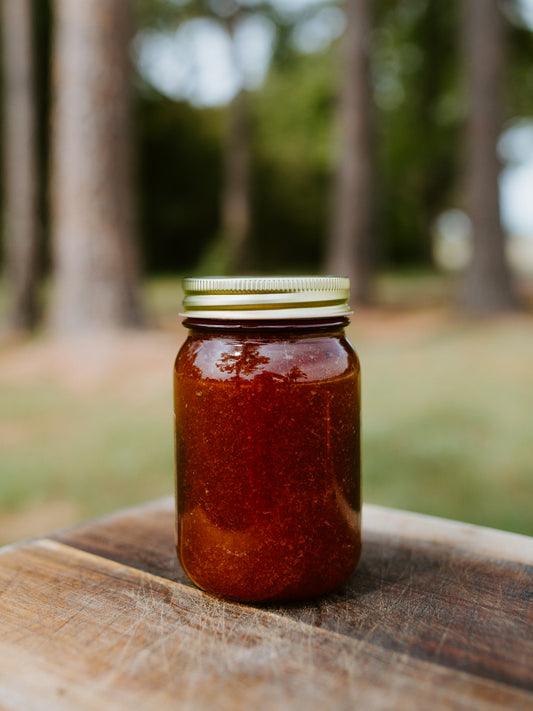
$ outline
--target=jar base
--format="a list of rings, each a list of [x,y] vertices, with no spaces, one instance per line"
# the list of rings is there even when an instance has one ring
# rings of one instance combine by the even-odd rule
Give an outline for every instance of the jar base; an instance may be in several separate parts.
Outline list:
[[[227,578],[218,584],[212,579],[207,581],[203,575],[195,575],[183,562],[178,554],[184,571],[195,586],[204,592],[224,600],[241,603],[260,604],[295,603],[314,599],[332,592],[344,584],[354,572],[360,559],[361,551],[360,544],[349,565],[340,570],[332,577],[331,571],[324,571],[322,575],[318,573],[306,580],[293,581],[287,585],[274,586],[270,584],[271,575],[263,585],[250,586],[246,588],[240,583]],[[279,583],[283,582],[278,579]]]

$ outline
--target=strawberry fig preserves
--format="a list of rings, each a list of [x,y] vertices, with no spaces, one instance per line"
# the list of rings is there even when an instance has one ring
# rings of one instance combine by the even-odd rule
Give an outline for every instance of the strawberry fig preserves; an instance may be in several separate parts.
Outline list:
[[[191,330],[176,359],[174,379],[177,517],[176,532],[178,556],[187,574],[198,587],[213,594],[239,601],[285,601],[308,598],[330,591],[344,582],[356,567],[361,552],[360,401],[360,371],[358,359],[343,330],[348,323],[348,280],[337,277],[293,277],[289,278],[212,278],[184,280],[186,325]]]

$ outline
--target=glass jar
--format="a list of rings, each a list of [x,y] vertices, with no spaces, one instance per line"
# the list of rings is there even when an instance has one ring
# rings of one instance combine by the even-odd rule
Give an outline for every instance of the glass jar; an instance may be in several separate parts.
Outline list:
[[[312,597],[330,591],[344,582],[356,567],[361,549],[360,404],[360,370],[358,357],[347,339],[349,280],[338,277],[299,277],[291,278],[209,278],[184,280],[185,326],[191,330],[175,361],[174,385],[177,517],[176,532],[177,553],[186,573],[198,587],[213,594],[239,601],[286,601]]]

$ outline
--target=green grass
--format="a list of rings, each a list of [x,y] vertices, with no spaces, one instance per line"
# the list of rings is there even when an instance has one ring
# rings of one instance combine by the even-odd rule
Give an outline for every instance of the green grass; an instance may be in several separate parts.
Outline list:
[[[84,517],[97,515],[121,507],[172,492],[172,434],[170,414],[171,401],[167,392],[156,392],[136,403],[132,403],[118,393],[75,394],[58,385],[34,385],[12,387],[0,386],[0,421],[10,421],[11,434],[1,451],[0,510],[21,510],[27,505],[57,499],[70,499],[75,501]]]
[[[389,341],[377,344],[363,339],[360,349],[363,370],[364,488],[365,500],[533,535],[533,460],[532,456],[533,428],[531,409],[533,390],[533,331],[531,322],[523,321],[467,326],[457,322],[415,343],[405,339],[400,345]]]
[[[533,397],[533,320],[527,316],[476,324],[422,310],[424,324],[417,324],[417,311],[402,312],[396,309],[354,315],[349,334],[361,357],[363,380],[363,500],[533,535],[533,425],[531,412]],[[86,391],[56,378],[0,379],[0,512],[22,511],[33,504],[65,499],[74,501],[84,518],[173,492],[170,360],[167,370],[143,388],[123,379]],[[176,350],[182,337],[177,316],[181,295],[175,279],[150,281],[145,290],[148,307],[158,321],[175,330]],[[409,299],[422,286],[391,281],[386,288]],[[0,359],[7,350],[20,347],[0,344]],[[443,287],[441,283],[430,281],[432,294]]]

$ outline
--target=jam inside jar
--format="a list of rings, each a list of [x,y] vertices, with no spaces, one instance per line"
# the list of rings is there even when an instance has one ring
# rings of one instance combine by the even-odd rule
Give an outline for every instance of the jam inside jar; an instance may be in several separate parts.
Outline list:
[[[177,519],[176,526],[177,553],[184,569],[193,582],[203,590],[228,599],[244,601],[286,601],[309,598],[331,591],[344,582],[355,569],[361,553],[360,397],[360,370],[358,357],[344,334],[347,305],[317,307],[315,290],[307,289],[293,309],[294,290],[286,297],[290,307],[266,309],[243,314],[242,302],[229,314],[204,308],[193,309],[199,281],[204,293],[212,280],[193,280],[185,323],[190,332],[175,361],[174,382]],[[215,294],[224,304],[232,295]],[[313,286],[327,279],[318,277],[311,280]],[[248,290],[254,288],[254,280],[246,279]],[[268,281],[261,294],[270,293]],[[305,305],[306,294],[314,306]]]

